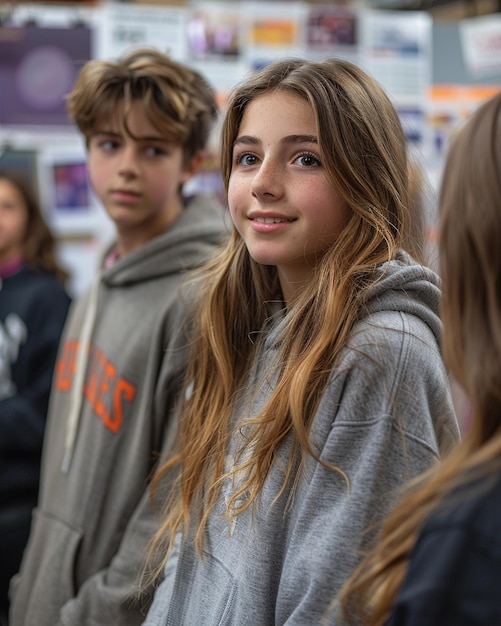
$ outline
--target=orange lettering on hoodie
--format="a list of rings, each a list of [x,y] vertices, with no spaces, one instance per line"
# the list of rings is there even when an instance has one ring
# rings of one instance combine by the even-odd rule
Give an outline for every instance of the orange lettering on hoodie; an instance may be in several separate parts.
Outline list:
[[[57,362],[55,376],[55,386],[58,391],[66,391],[71,388],[76,366],[76,358],[79,342],[76,340],[66,340],[62,349],[61,355]]]
[[[136,388],[132,383],[117,375],[117,368],[105,355],[101,350],[92,346],[89,350],[89,358],[87,372],[82,392],[88,402],[105,427],[114,433],[118,432],[122,426],[124,413],[124,404],[132,402],[135,396]],[[72,386],[75,373],[77,355],[80,344],[78,340],[65,341],[61,355],[56,366],[55,387],[60,391],[69,391]]]
[[[93,348],[84,391],[85,396],[96,414],[106,428],[115,433],[119,431],[123,422],[123,402],[131,403],[135,396],[136,389],[134,385],[117,375],[117,367],[97,348]]]
[[[94,407],[98,393],[99,379],[106,360],[102,351],[96,348],[91,348],[91,354],[89,366],[86,379],[84,386],[84,395],[91,405]]]
[[[110,396],[110,383],[112,384],[116,377],[116,368],[110,361],[106,361],[103,366],[102,373],[100,380],[99,389],[94,406],[94,409],[96,413],[102,420],[104,424],[108,426],[107,422],[110,420],[110,411],[106,407],[106,401],[111,399]]]
[[[124,401],[128,403],[132,402],[135,396],[136,389],[134,385],[122,378],[118,378],[114,389],[113,398],[113,413],[109,417],[108,421],[104,422],[107,427],[114,432],[118,432],[122,424],[123,418],[123,403]]]

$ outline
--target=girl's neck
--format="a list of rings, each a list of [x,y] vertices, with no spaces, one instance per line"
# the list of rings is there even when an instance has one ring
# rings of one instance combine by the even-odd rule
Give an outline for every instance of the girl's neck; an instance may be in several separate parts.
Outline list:
[[[0,278],[6,278],[16,273],[21,269],[24,264],[24,260],[21,255],[17,255],[6,259],[0,259]]]

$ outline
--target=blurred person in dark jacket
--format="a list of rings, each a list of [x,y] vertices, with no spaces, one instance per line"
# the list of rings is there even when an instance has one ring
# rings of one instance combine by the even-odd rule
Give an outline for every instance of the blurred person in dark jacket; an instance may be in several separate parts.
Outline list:
[[[54,238],[43,218],[37,198],[29,183],[17,174],[0,171],[0,549],[2,565],[0,569],[0,619],[6,622],[8,610],[8,590],[10,578],[17,572],[29,534],[32,510],[36,503],[38,490],[40,458],[51,383],[58,346],[70,301],[64,285],[67,275],[57,262]]]

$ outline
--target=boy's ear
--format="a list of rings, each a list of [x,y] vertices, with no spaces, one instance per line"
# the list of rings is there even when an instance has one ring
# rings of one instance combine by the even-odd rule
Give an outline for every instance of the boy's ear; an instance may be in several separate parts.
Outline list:
[[[192,157],[185,167],[182,176],[182,184],[186,183],[189,179],[199,172],[203,164],[206,154],[205,152],[201,151]]]

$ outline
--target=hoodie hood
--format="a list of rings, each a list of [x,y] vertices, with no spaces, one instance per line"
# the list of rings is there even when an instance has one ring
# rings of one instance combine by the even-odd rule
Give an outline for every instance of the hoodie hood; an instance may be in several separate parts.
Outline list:
[[[435,272],[419,264],[404,251],[399,251],[395,259],[389,262],[384,263],[377,267],[375,281],[366,289],[362,303],[363,308],[359,318],[361,322],[374,315],[393,311],[410,314],[420,319],[429,327],[433,334],[438,346],[441,345],[442,325],[439,315],[439,304],[441,295],[439,278]],[[268,333],[265,342],[268,347],[281,344],[281,333],[286,329],[287,323],[286,310],[282,303],[270,303],[270,315],[263,330]]]
[[[438,345],[441,345],[442,325],[439,315],[439,306],[441,294],[439,277],[430,269],[418,264],[404,251],[400,251],[395,260],[381,265],[377,268],[380,278],[366,290],[365,306],[368,315],[383,312],[396,311],[410,314],[422,320],[430,328],[434,335]]]
[[[195,197],[186,199],[186,204],[178,220],[165,232],[123,258],[118,260],[110,267],[102,271],[101,279],[108,287],[128,285],[166,275],[188,270],[199,265],[210,254],[214,254],[214,244],[221,242],[222,231],[221,226],[224,216],[224,209],[215,196],[208,194],[200,194]]]

